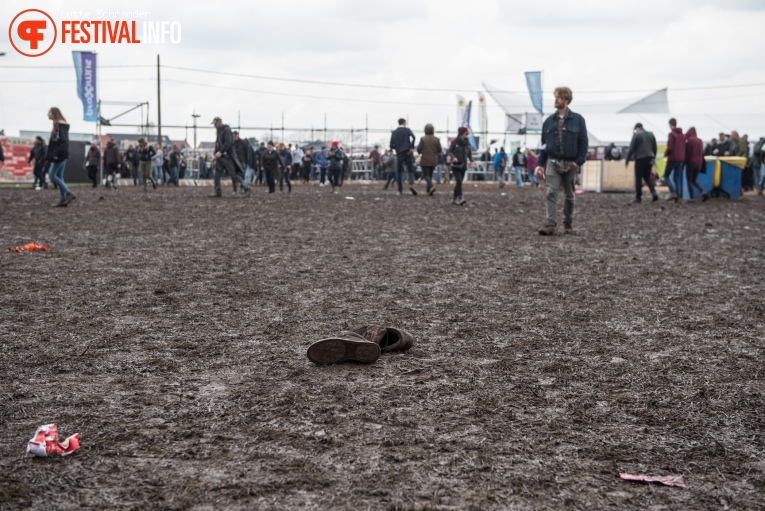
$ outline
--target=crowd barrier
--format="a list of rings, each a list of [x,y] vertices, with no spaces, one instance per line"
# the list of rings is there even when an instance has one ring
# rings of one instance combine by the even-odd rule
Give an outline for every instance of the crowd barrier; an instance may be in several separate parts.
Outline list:
[[[747,161],[745,157],[706,157],[704,171],[698,176],[698,182],[706,193],[710,193],[714,197],[737,199],[741,196],[741,187],[742,173]],[[588,160],[583,166],[581,180],[581,188],[586,191],[601,192],[634,192],[635,187],[634,166],[633,160],[626,167],[623,161]],[[682,185],[678,196],[683,199],[690,198],[688,187],[686,172],[682,172]]]
[[[491,162],[485,162],[477,161],[474,168],[469,168],[466,172],[465,181],[469,180],[496,181],[496,174]],[[350,179],[356,179],[371,180],[375,178],[372,160],[352,160],[350,172]],[[386,176],[384,174],[384,168],[378,168],[378,174],[377,179],[384,180]],[[420,174],[421,170],[419,166],[416,166],[415,172]],[[448,171],[444,165],[444,172]],[[511,169],[507,168],[506,174]]]

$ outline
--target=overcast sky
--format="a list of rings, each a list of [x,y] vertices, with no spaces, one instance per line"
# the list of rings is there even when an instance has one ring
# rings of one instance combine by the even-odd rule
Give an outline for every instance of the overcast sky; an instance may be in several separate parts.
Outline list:
[[[97,50],[101,66],[156,64],[156,54],[161,54],[162,64],[231,73],[360,84],[463,90],[464,97],[475,100],[483,82],[509,90],[525,90],[524,71],[544,70],[545,112],[549,112],[553,87],[568,84],[576,96],[571,106],[626,97],[622,94],[592,91],[649,91],[669,86],[672,113],[705,112],[765,113],[764,86],[672,92],[672,87],[708,87],[733,84],[764,84],[765,2],[755,0],[614,2],[610,0],[519,2],[487,0],[378,0],[164,2],[68,0],[64,2],[39,0],[34,7],[46,10],[59,24],[62,11],[87,10],[148,11],[148,21],[180,21],[183,41],[177,45],[60,45],[38,59],[21,56],[9,45],[7,28],[13,16],[30,5],[28,1],[4,0],[0,6],[2,25],[0,96],[0,126],[13,135],[21,129],[48,129],[47,107],[59,105],[77,133],[94,131],[93,124],[82,122],[82,107],[77,97],[71,50]],[[286,82],[162,68],[162,124],[190,124],[194,108],[206,126],[216,114],[235,127],[239,111],[242,126],[281,126],[283,113],[287,128],[323,127],[325,113],[329,127],[364,127],[368,115],[369,128],[393,128],[398,117],[408,117],[416,133],[429,121],[439,129],[456,129],[456,92],[375,89]],[[150,120],[157,122],[156,68],[100,68],[100,99],[151,103]],[[503,130],[503,112],[489,99],[490,130]],[[6,66],[69,66],[62,69],[11,69]],[[123,107],[109,106],[102,112],[107,118],[120,113]],[[184,129],[166,130],[174,138],[184,138]],[[139,123],[139,114],[128,114],[124,122]],[[200,140],[211,140],[213,131],[200,131]],[[315,96],[338,99],[317,99],[296,96]],[[243,134],[260,137],[261,131]]]

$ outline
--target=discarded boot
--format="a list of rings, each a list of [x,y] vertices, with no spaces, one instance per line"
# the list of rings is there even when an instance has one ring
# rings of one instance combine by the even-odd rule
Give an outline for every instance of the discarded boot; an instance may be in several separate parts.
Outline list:
[[[367,340],[375,343],[379,345],[382,352],[401,350],[405,351],[412,347],[413,343],[413,336],[409,333],[403,330],[391,327],[384,327],[380,325],[363,325],[352,329],[352,332],[362,336]]]
[[[353,361],[363,363],[373,363],[380,357],[380,346],[353,332],[344,332],[338,336],[326,338],[313,343],[307,350],[307,357],[313,362],[320,365],[329,365],[347,361]]]

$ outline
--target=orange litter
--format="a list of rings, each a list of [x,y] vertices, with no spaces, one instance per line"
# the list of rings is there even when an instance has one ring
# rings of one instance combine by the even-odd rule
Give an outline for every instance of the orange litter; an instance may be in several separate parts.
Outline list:
[[[48,245],[32,243],[28,243],[28,244],[7,249],[6,252],[27,252],[46,251],[50,251],[50,246]]]

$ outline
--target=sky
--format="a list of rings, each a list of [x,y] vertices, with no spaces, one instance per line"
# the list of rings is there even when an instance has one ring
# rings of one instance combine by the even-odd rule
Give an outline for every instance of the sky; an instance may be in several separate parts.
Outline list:
[[[95,20],[97,10],[147,12],[146,20],[181,22],[181,40],[178,44],[90,45],[55,44],[49,53],[37,58],[22,57],[11,46],[6,28],[19,12],[30,7],[29,1],[5,0],[0,4],[2,32],[0,67],[0,128],[13,135],[20,130],[48,130],[47,108],[58,105],[76,132],[94,132],[94,124],[82,121],[82,106],[77,96],[71,51],[98,51],[101,101],[149,102],[148,121],[157,123],[157,54],[161,60],[162,125],[192,125],[192,112],[200,114],[198,140],[213,140],[209,122],[217,115],[234,127],[241,126],[244,136],[264,137],[263,127],[287,128],[286,138],[308,138],[310,127],[349,128],[393,129],[399,117],[406,117],[417,134],[427,122],[441,130],[457,130],[457,93],[475,101],[484,82],[509,91],[526,91],[524,71],[544,71],[545,113],[551,112],[553,87],[566,84],[575,92],[571,108],[604,101],[619,102],[668,86],[671,113],[765,113],[765,68],[762,64],[765,35],[765,2],[755,0],[618,2],[597,0],[528,2],[488,0],[374,0],[174,2],[68,0],[64,2],[40,0],[33,6],[49,13],[56,23],[87,10]],[[490,132],[504,130],[504,112],[489,98],[488,116]],[[425,90],[361,87],[272,80],[264,77],[373,86],[420,88]],[[192,129],[163,129],[172,139],[192,138]],[[105,104],[101,115],[109,119],[130,107]],[[139,112],[119,118],[127,124],[141,123]],[[387,140],[387,134],[372,132],[368,141]],[[136,134],[137,128],[127,127],[111,130]],[[168,66],[191,68],[205,72],[176,69]]]

